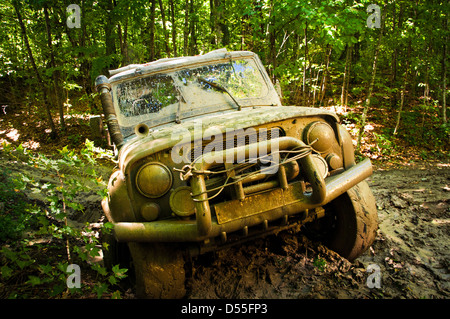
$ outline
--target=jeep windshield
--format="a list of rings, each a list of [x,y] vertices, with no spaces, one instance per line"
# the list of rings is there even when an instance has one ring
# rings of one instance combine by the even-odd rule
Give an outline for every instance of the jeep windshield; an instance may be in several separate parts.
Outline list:
[[[119,123],[126,136],[133,134],[134,126],[140,123],[145,123],[150,127],[174,121],[178,119],[182,120],[193,116],[215,112],[237,109],[241,107],[268,104],[263,101],[268,94],[270,89],[264,76],[253,58],[242,58],[234,60],[229,59],[208,64],[196,65],[186,68],[178,68],[170,71],[146,74],[130,78],[113,84],[113,98]]]

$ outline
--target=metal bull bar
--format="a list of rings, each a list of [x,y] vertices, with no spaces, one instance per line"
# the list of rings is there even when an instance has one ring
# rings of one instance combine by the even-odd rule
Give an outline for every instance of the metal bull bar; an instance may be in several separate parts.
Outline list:
[[[234,162],[238,157],[248,158],[253,154],[266,154],[280,150],[289,150],[308,146],[302,141],[292,137],[281,137],[273,139],[229,149],[217,152],[204,154],[193,166],[194,171],[203,171],[207,170],[215,163],[224,163],[231,160]],[[204,174],[194,174],[191,181],[191,186],[196,209],[196,217],[199,236],[208,235],[212,228],[211,217],[211,211],[209,203],[207,199],[207,192]],[[319,205],[324,201],[326,194],[326,188],[324,179],[321,175],[310,153],[299,159],[303,172],[310,183],[312,188],[312,193],[305,194],[304,202],[311,205]],[[288,184],[281,165],[279,171],[280,179],[284,180],[279,184]]]
[[[204,174],[192,174],[191,186],[196,207],[196,220],[179,220],[175,219],[147,222],[123,222],[115,223],[114,228],[115,235],[118,241],[131,242],[170,242],[199,241],[218,236],[225,232],[233,232],[244,228],[253,226],[266,220],[270,221],[275,220],[287,215],[293,215],[303,211],[327,204],[368,177],[372,174],[372,166],[370,160],[366,159],[339,174],[327,178],[325,182],[319,171],[310,153],[299,159],[303,173],[311,186],[312,192],[307,193],[301,192],[299,183],[293,183],[284,191],[291,201],[268,209],[255,215],[239,218],[220,224],[211,215],[211,210],[207,196]],[[214,162],[225,161],[232,156],[235,158],[239,152],[244,153],[246,157],[256,150],[261,151],[265,147],[267,151],[286,150],[306,146],[302,141],[291,137],[282,137],[217,152],[204,154],[194,165],[196,171],[206,171]],[[271,196],[272,193],[265,193],[257,196]]]

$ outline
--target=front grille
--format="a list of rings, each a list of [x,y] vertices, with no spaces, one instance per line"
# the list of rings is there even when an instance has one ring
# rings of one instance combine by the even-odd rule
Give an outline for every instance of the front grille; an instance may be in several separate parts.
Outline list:
[[[213,150],[218,151],[232,148],[272,139],[275,138],[286,136],[286,135],[283,129],[279,127],[273,127],[271,128],[267,128],[255,129],[251,128],[238,130],[232,132],[224,133],[222,140],[216,141],[214,138],[210,140],[197,141],[192,144],[190,158],[192,163],[199,156]]]

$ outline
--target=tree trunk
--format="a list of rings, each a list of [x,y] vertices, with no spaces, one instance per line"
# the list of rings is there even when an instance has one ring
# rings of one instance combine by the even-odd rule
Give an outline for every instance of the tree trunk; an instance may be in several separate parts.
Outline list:
[[[183,49],[183,53],[185,56],[188,55],[188,51],[189,31],[190,31],[189,24],[189,0],[185,0],[185,6],[184,10],[185,12],[184,31],[184,38]]]
[[[114,22],[111,13],[112,12],[114,8],[114,4],[112,0],[107,2],[107,9],[109,12],[107,15],[107,22],[104,29],[105,33],[105,39],[106,55],[111,55],[116,53],[116,49],[114,35],[114,28],[110,27],[115,24],[115,20]],[[112,67],[112,65],[111,65],[106,68]]]
[[[31,48],[29,44],[26,28],[21,15],[18,1],[13,1],[13,5],[17,16],[19,25],[21,30],[29,57],[39,85],[42,91],[43,100],[45,107],[47,118],[48,123],[51,130],[50,137],[54,139],[57,135],[56,129],[51,115],[50,108],[50,104],[47,97],[46,90],[44,83],[37,68]]]
[[[320,96],[319,105],[323,105],[323,101],[325,97],[326,94],[327,84],[329,76],[329,69],[330,59],[332,52],[332,47],[333,46],[329,45],[326,47],[328,48],[328,52],[327,56],[326,65],[321,86]]]
[[[306,99],[306,74],[308,57],[308,53],[307,30],[308,24],[309,23],[305,22],[304,35],[304,57],[303,74],[302,93],[302,102],[305,103]]]
[[[61,130],[65,130],[64,111],[64,107],[60,95],[60,85],[59,87],[60,81],[59,70],[56,69],[56,65],[54,56],[54,52],[52,42],[51,29],[50,22],[47,5],[44,3],[44,13],[46,26],[47,36],[47,42],[49,50],[50,56],[50,66],[53,68],[52,73],[53,86],[55,99],[55,104],[57,105],[59,112]]]
[[[349,57],[349,62],[346,79],[345,90],[345,97],[344,104],[346,107],[346,109],[348,105],[349,89],[349,84],[351,76],[352,62],[353,49],[353,45],[351,45],[351,49]]]
[[[430,63],[429,59],[431,48],[431,44],[432,43],[428,44],[427,50],[425,56],[426,61],[425,62],[426,66],[425,67],[426,71],[425,72],[425,83],[423,96],[424,100],[424,107],[422,110],[421,136],[422,135],[423,137],[424,132],[425,116],[428,111],[430,90],[429,81],[429,73]]]
[[[403,111],[404,102],[405,98],[405,94],[408,77],[409,67],[411,55],[411,46],[412,42],[410,37],[408,44],[408,51],[405,68],[406,68],[404,76],[403,83],[401,91],[401,98],[399,110],[397,116],[396,126],[395,126],[394,130],[393,135],[396,135],[399,128],[401,117],[401,115]]]
[[[173,56],[176,57],[178,56],[177,49],[176,29],[175,10],[175,6],[173,0],[169,0],[170,13],[171,17],[172,30]]]
[[[398,36],[398,30],[401,30],[402,16],[402,5],[400,2],[399,6],[400,6],[398,21],[398,26],[397,28],[396,21],[396,11],[395,2],[393,5],[393,28],[392,33],[396,35],[397,38]],[[395,83],[397,79],[397,73],[398,61],[397,63],[398,55],[398,46],[395,46],[393,55],[392,66],[392,86],[395,86]]]
[[[156,0],[151,0],[150,20],[149,33],[149,43],[150,57],[150,61],[152,61],[156,60],[156,56],[155,51],[156,53],[155,46],[155,18]]]
[[[377,62],[381,41],[383,36],[384,26],[385,11],[383,8],[383,12],[381,20],[381,24],[380,33],[377,44],[375,49],[373,63],[371,79],[369,86],[368,91],[362,115],[361,121],[361,125],[359,131],[356,149],[359,153],[361,144],[362,137],[364,134],[365,125],[368,111],[370,107],[371,99],[372,94],[375,80],[377,66]]]
[[[307,106],[311,106],[312,97],[311,99],[312,92],[314,96],[315,95],[316,85],[317,85],[317,81],[315,81],[313,67],[312,69],[313,62],[313,58],[310,53],[308,56],[308,63],[309,77],[309,81],[307,101]],[[312,103],[313,107],[314,105],[314,100]]]
[[[128,44],[127,40],[128,32],[128,15],[125,16],[125,21],[123,24],[123,31],[122,29],[122,25],[119,21],[117,24],[117,29],[120,47],[120,51],[122,56],[122,66],[126,65],[129,63],[128,54]],[[116,1],[114,1],[114,5],[116,6]],[[128,11],[129,7],[127,7]]]
[[[247,31],[246,21],[247,17],[245,15],[241,17],[241,39],[240,50],[244,50],[244,47],[246,47],[246,29]]]
[[[83,86],[88,96],[93,92],[92,88],[93,89],[90,75],[91,65],[91,60],[89,59],[84,51],[79,51],[78,58],[80,62],[80,70],[83,76]],[[87,33],[87,23],[81,23],[81,34],[79,47],[83,47],[90,46],[91,42],[89,37]],[[81,4],[81,17],[85,16],[86,6],[84,0]],[[62,24],[65,24],[66,34],[69,34],[71,29],[67,28],[66,22]],[[75,41],[73,42],[71,41],[73,48],[78,47]],[[62,17],[66,16],[63,13]]]
[[[159,0],[159,5],[160,7],[162,20],[164,37],[165,41],[165,49],[167,57],[170,57],[169,38],[169,35],[167,31],[166,24],[166,20],[165,11],[163,5],[162,0]]]
[[[447,108],[446,104],[447,86],[447,71],[446,67],[447,53],[447,48],[448,36],[446,36],[444,41],[443,48],[442,69],[442,109],[443,115],[442,113],[444,123],[447,123]],[[448,22],[448,18],[446,17],[445,16],[444,25],[444,31],[447,31]]]
[[[190,29],[189,34],[190,32],[189,49],[189,55],[195,55],[197,52],[197,44],[196,27],[197,23],[196,22],[196,16],[194,4],[194,0],[190,0],[189,7],[190,25]]]
[[[270,62],[269,63],[271,66],[270,74],[273,82],[275,82],[275,74],[274,72],[277,66],[276,53],[276,37],[274,33],[274,30],[270,30],[273,28],[269,26],[269,58]]]
[[[218,14],[217,19],[218,17],[218,27],[220,28],[221,38],[221,43],[224,47],[229,45],[230,41],[230,34],[228,26],[225,22],[227,20],[224,18],[225,14],[225,1],[216,0],[217,2],[217,9],[216,9]]]
[[[348,45],[346,49],[346,61],[345,65],[343,81],[341,95],[341,105],[346,107],[347,107],[348,90],[348,86],[349,80],[348,81],[350,68],[351,59],[352,45]]]
[[[315,84],[313,88],[313,97],[312,106],[315,106],[316,99],[316,95],[318,86],[317,85],[319,80],[320,72],[320,68],[318,68],[317,71],[317,75],[315,79]]]
[[[394,129],[393,135],[396,135],[400,124],[401,116],[403,109],[405,97],[405,93],[407,82],[408,67],[408,63],[407,61],[406,68],[403,83],[401,91],[401,95],[399,111],[398,110],[396,125]]]
[[[210,27],[211,33],[210,44],[215,45],[218,43],[217,20],[217,11],[215,3],[215,0],[210,0]]]
[[[126,17],[126,20],[124,25],[123,42],[123,65],[127,65],[129,63],[128,46],[128,17]]]
[[[266,57],[266,64],[268,67],[268,74],[271,79],[275,84],[274,71],[276,67],[276,39],[273,20],[274,20],[273,13],[273,0],[269,0],[267,4],[269,12],[268,17],[265,21],[267,21],[265,28],[265,36],[268,42],[267,50],[268,50]]]

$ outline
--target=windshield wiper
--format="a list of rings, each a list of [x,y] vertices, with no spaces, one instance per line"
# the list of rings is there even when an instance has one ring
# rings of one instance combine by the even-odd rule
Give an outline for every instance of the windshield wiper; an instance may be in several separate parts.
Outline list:
[[[176,116],[175,122],[178,124],[182,123],[181,122],[181,111],[182,99],[185,102],[184,98],[181,93],[181,92],[177,86],[176,89],[178,93],[179,99],[177,111]]]
[[[207,84],[215,88],[228,94],[238,107],[238,111],[242,110],[240,105],[231,93],[224,87],[219,84],[209,81],[204,78],[200,76],[197,77],[198,80]]]

